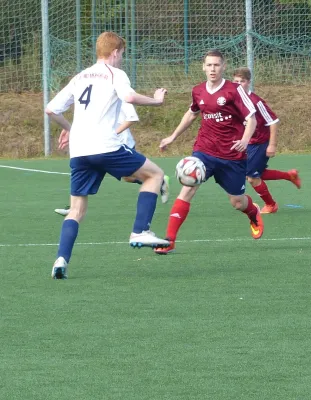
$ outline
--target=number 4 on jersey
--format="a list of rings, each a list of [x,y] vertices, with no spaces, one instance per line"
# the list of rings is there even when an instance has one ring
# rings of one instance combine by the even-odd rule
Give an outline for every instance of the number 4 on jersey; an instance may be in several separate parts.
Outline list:
[[[92,88],[93,85],[89,85],[83,92],[78,100],[80,103],[85,105],[85,109],[86,109],[90,102],[90,100]]]

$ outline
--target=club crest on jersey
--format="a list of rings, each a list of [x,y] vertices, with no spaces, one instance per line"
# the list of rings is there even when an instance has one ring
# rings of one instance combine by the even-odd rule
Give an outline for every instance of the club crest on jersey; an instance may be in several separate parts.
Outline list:
[[[226,104],[226,100],[225,98],[221,96],[221,98],[220,96],[217,100],[217,104],[221,106],[225,105]]]

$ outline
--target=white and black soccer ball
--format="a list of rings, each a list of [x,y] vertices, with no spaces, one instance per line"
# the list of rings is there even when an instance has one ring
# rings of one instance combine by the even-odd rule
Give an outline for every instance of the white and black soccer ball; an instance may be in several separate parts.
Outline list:
[[[206,169],[204,163],[197,157],[190,156],[184,158],[179,161],[176,167],[176,177],[181,184],[185,186],[192,187],[200,185],[201,183],[205,181],[206,173]]]

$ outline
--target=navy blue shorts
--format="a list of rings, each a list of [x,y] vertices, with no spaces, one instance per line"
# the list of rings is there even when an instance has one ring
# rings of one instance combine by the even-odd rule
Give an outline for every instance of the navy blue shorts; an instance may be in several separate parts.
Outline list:
[[[268,142],[261,144],[252,144],[248,145],[247,150],[247,176],[254,178],[260,178],[264,170],[267,168],[268,164],[269,157],[267,157],[266,152],[267,148],[269,144]]]
[[[213,176],[214,176],[215,182],[219,184],[228,194],[236,196],[244,194],[245,190],[247,160],[227,160],[215,157],[201,152],[196,151],[191,154],[195,157],[199,158],[204,164],[206,168],[206,180]]]
[[[106,173],[108,173],[119,180],[123,177],[130,176],[140,168],[142,167],[146,160],[146,157],[132,149],[128,148],[126,145],[122,145],[120,149],[113,152],[87,156],[75,157],[70,159],[71,175],[71,195],[76,196],[84,196],[96,194]]]

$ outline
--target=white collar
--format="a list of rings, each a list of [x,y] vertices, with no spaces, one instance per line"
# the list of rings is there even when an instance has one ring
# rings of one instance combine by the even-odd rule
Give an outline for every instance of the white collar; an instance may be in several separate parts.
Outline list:
[[[217,87],[214,89],[210,89],[208,86],[208,82],[206,82],[206,89],[209,94],[213,94],[222,88],[222,87],[225,83],[225,79],[223,78],[221,82],[218,87]]]

